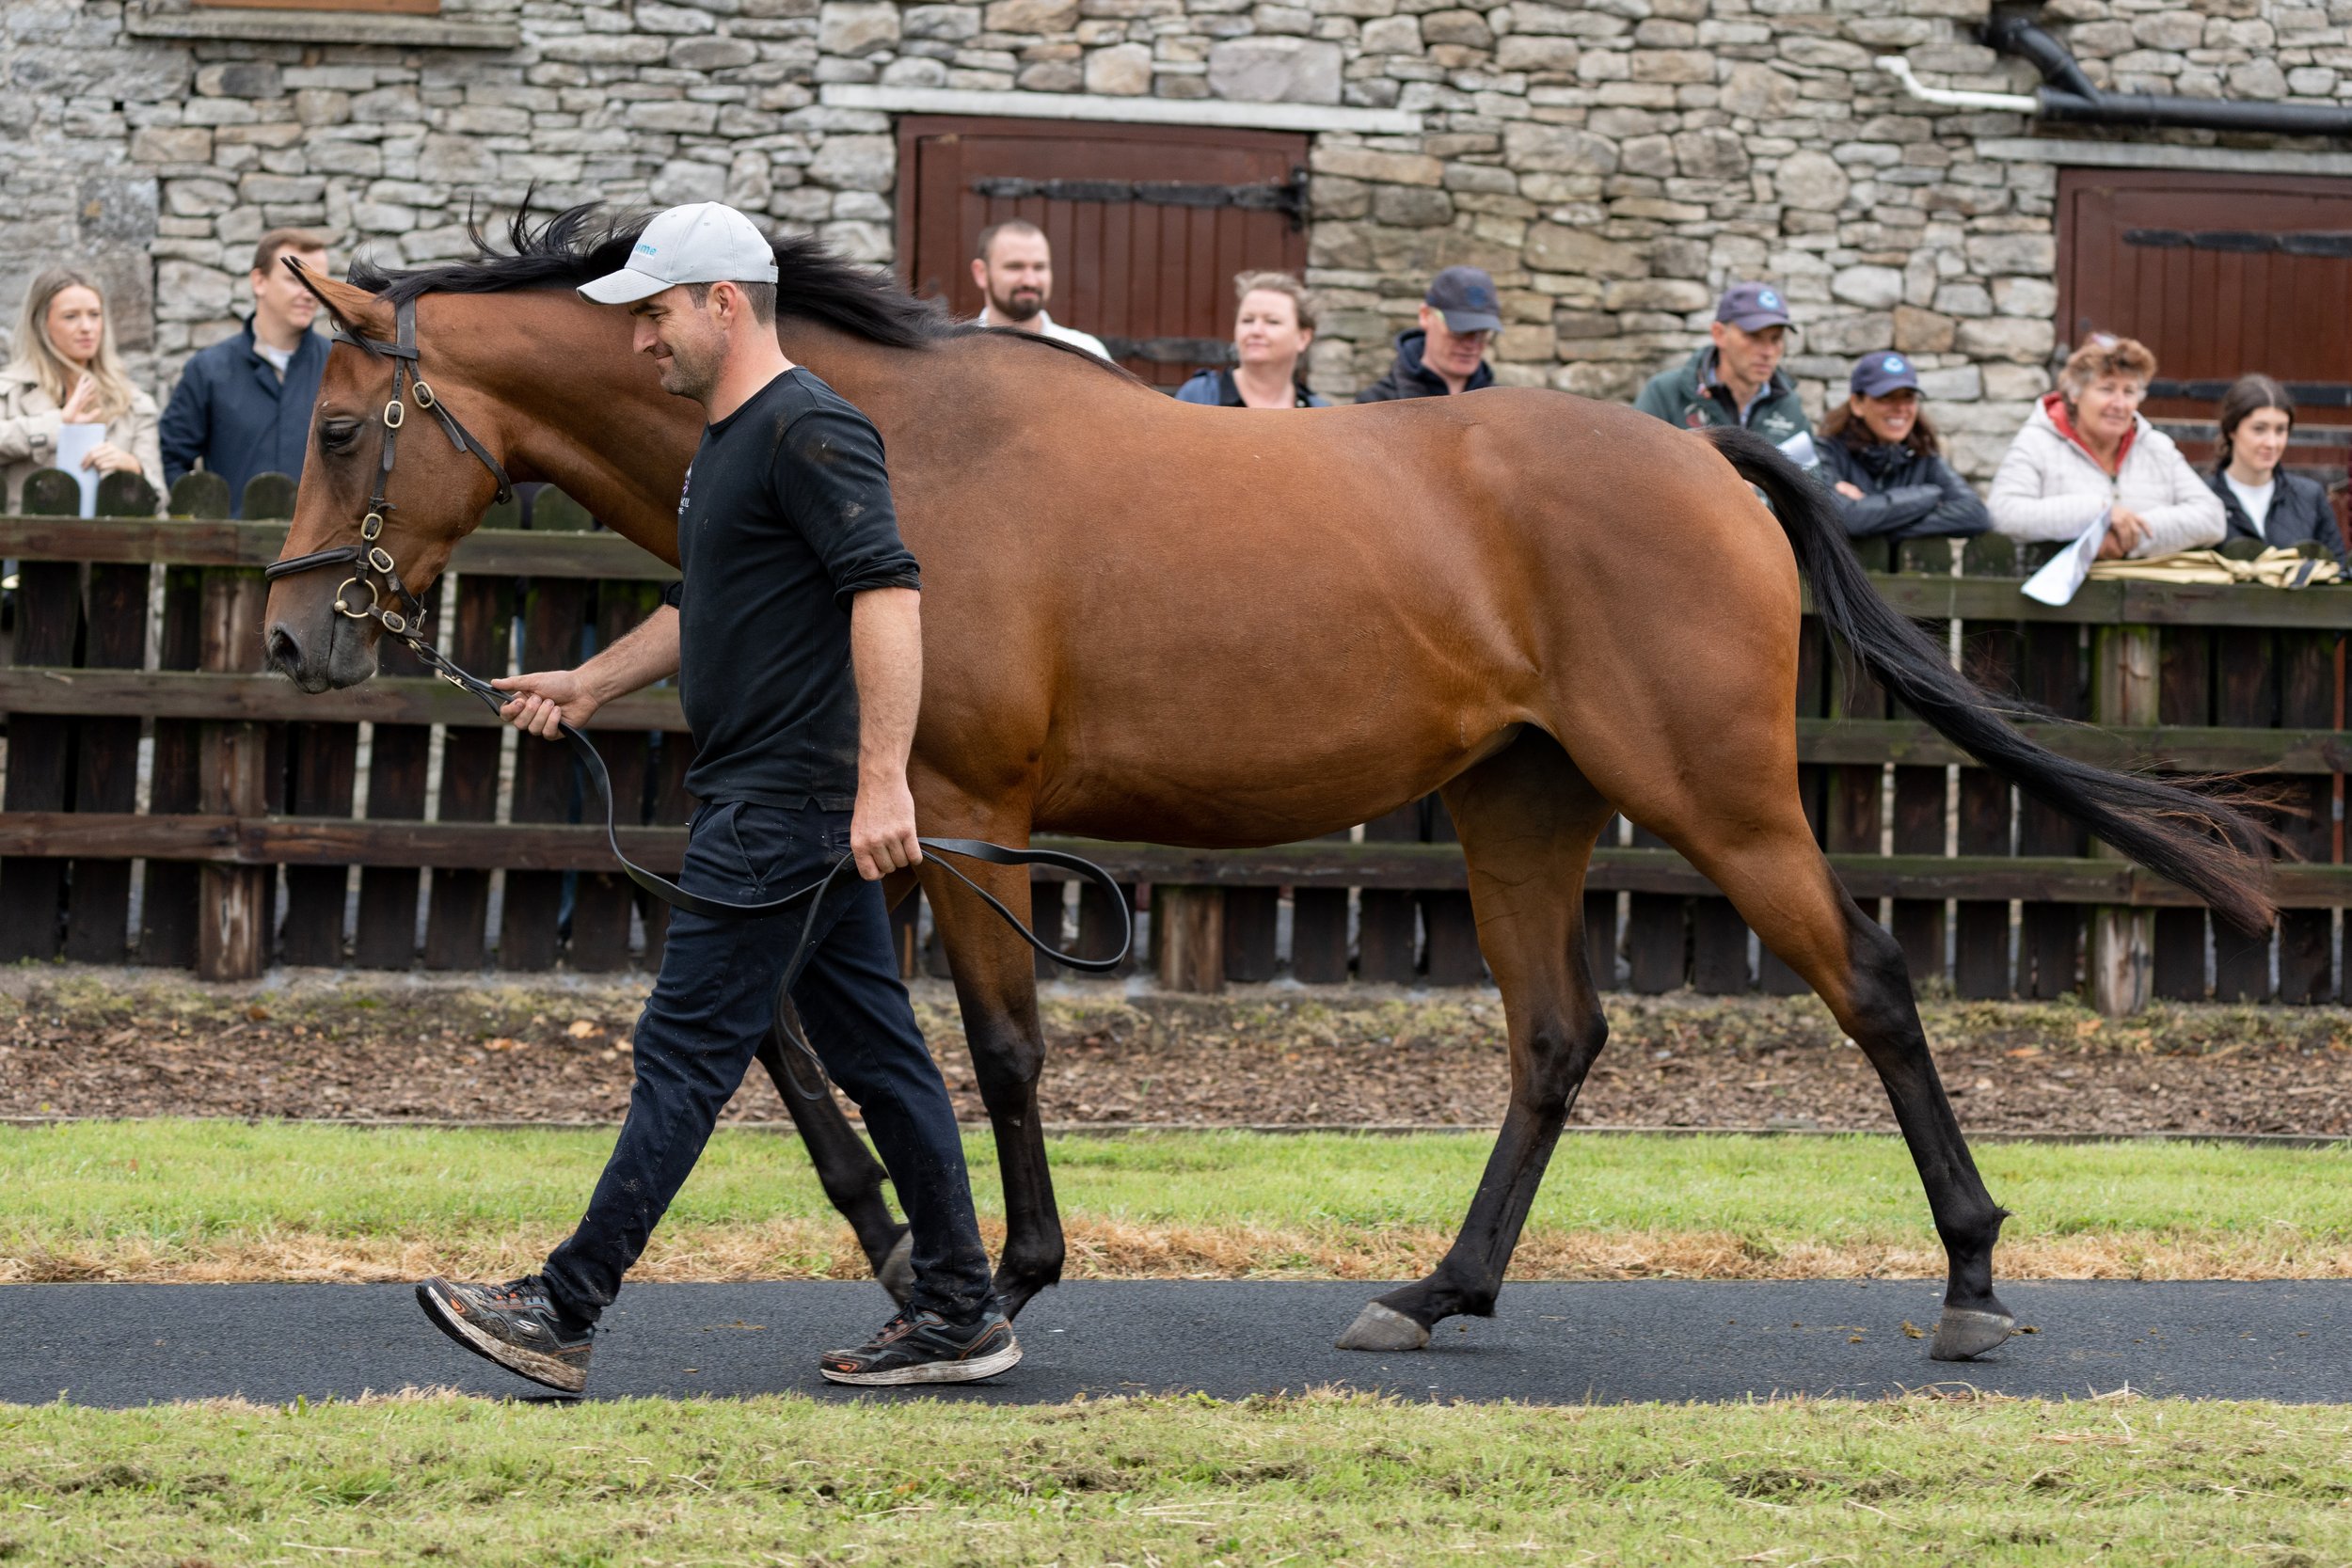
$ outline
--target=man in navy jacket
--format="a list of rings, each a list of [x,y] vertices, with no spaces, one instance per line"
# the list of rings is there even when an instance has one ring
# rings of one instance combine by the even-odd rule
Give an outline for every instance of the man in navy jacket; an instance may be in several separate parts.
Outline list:
[[[318,303],[279,261],[287,253],[322,277],[328,266],[323,239],[300,230],[274,230],[258,242],[250,279],[256,308],[244,331],[198,353],[184,369],[160,423],[160,440],[167,485],[199,466],[222,477],[229,484],[232,515],[241,515],[244,488],[253,476],[275,471],[299,480],[311,417],[327,355],[327,343],[310,330]]]

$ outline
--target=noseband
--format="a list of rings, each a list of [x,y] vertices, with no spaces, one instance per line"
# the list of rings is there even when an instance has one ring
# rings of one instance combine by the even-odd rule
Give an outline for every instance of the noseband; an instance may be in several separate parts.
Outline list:
[[[409,297],[395,307],[395,342],[387,346],[343,329],[331,340],[392,361],[392,390],[380,417],[385,431],[375,484],[359,525],[360,542],[278,561],[263,569],[267,580],[318,568],[357,563],[357,570],[339,584],[333,602],[338,612],[354,620],[373,620],[438,668],[437,654],[427,657],[421,628],[429,609],[405,585],[389,552],[378,544],[387,514],[396,509],[385,496],[395,461],[398,434],[406,421],[405,388],[416,406],[435,416],[457,451],[472,453],[497,483],[497,501],[502,505],[513,498],[513,484],[501,464],[438,400],[422,375],[416,338],[416,301]],[[366,603],[356,608],[345,601],[348,589],[357,586],[366,590]]]

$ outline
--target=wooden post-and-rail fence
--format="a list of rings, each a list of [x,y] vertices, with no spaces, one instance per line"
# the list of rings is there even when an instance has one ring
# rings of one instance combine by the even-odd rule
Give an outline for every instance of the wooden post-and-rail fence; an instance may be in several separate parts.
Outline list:
[[[294,487],[278,475],[255,481],[235,522],[217,479],[190,475],[162,518],[135,476],[108,476],[97,519],[79,519],[71,478],[41,473],[26,484],[24,515],[0,517],[0,555],[20,563],[0,689],[8,757],[0,799],[0,956],[192,967],[210,978],[252,976],[271,962],[393,968],[610,971],[658,962],[665,914],[613,872],[567,751],[506,730],[481,705],[388,644],[375,680],[312,697],[261,671],[262,566],[279,553]],[[2022,598],[2023,562],[2003,539],[1970,541],[1960,564],[1942,540],[1867,561],[1883,594],[1954,644],[1970,673],[2047,709],[2040,738],[2086,761],[2193,773],[2268,770],[2290,809],[2280,823],[2298,856],[2276,879],[2285,911],[2275,940],[2250,942],[2215,925],[2184,893],[2092,845],[2078,828],[1980,769],[1836,657],[1808,616],[1797,713],[1804,805],[1841,878],[1898,935],[1917,978],[1969,997],[2087,995],[2111,1011],[2154,996],[2314,1002],[2342,995],[2339,912],[2352,898],[2341,841],[2344,631],[2352,626],[2352,592],[2093,582],[2058,610]],[[1434,797],[1327,840],[1238,852],[1073,841],[1150,912],[1147,964],[1176,990],[1276,979],[1458,986],[1483,979],[1462,861],[1443,807]],[[493,512],[457,549],[434,619],[453,657],[483,675],[571,665],[646,615],[672,572],[547,488]],[[1584,906],[1588,956],[1605,987],[1724,993],[1801,989],[1709,884],[1669,848],[1619,823],[1597,849]],[[631,855],[675,871],[691,807],[681,782],[691,752],[675,691],[665,686],[608,705],[591,728],[614,780]],[[1117,922],[1105,896],[1041,879],[1035,920],[1047,940],[1100,953]],[[903,963],[942,973],[912,899],[898,914]]]

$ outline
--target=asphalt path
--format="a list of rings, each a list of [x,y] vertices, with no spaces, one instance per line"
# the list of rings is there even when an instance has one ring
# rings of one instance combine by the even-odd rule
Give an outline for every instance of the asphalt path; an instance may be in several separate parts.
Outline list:
[[[1018,1322],[1026,1359],[993,1384],[935,1391],[946,1397],[1012,1402],[1061,1402],[1073,1397],[1195,1389],[1224,1398],[1336,1386],[1416,1399],[1549,1402],[1719,1402],[1793,1394],[1869,1398],[1938,1385],[2026,1396],[2083,1397],[2128,1388],[2150,1395],[2352,1403],[2352,1281],[2017,1283],[2002,1291],[2022,1323],[2037,1328],[1973,1364],[1932,1363],[1903,1324],[1932,1332],[1940,1287],[1925,1280],[1828,1283],[1529,1283],[1507,1286],[1496,1319],[1447,1322],[1423,1354],[1341,1353],[1331,1341],[1379,1286],[1315,1282],[1073,1282],[1042,1294]],[[0,1402],[126,1405],[232,1395],[271,1403],[433,1386],[518,1398],[546,1392],[468,1354],[427,1323],[406,1285],[23,1285],[0,1287]],[[868,1282],[632,1285],[605,1318],[589,1380],[589,1397],[735,1397],[792,1391],[826,1397],[903,1397],[835,1388],[814,1370],[819,1350],[860,1341],[888,1314],[885,1297]]]

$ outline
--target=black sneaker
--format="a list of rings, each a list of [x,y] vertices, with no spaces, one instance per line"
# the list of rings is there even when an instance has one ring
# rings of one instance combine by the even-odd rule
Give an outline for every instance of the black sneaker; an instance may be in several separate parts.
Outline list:
[[[899,1312],[862,1348],[828,1352],[820,1358],[819,1369],[825,1379],[849,1385],[883,1386],[978,1381],[1001,1373],[1018,1363],[1023,1354],[1008,1320],[993,1307],[972,1325],[956,1327],[933,1311]]]
[[[564,1323],[539,1278],[535,1275],[500,1285],[454,1283],[436,1276],[417,1285],[418,1301],[433,1323],[460,1345],[532,1381],[571,1394],[582,1391],[592,1349],[594,1328],[570,1328]]]

